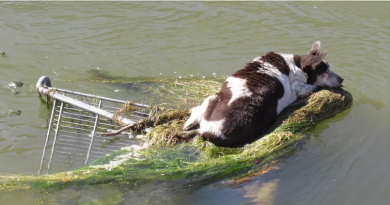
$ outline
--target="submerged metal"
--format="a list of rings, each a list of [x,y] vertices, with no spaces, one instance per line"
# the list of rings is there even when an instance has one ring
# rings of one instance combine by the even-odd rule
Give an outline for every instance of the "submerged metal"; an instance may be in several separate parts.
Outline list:
[[[98,157],[120,149],[122,147],[138,143],[137,139],[130,139],[128,134],[117,135],[116,137],[96,138],[99,133],[107,132],[111,129],[117,129],[121,128],[112,121],[115,111],[119,109],[126,101],[114,99],[56,88],[51,87],[50,79],[43,75],[38,81],[36,87],[39,93],[48,96],[53,102],[46,138],[38,174],[53,172],[67,171],[87,165],[91,161]],[[124,116],[117,116],[117,120],[124,124],[130,124],[150,116],[147,112],[148,105],[133,103],[131,105],[136,109]]]

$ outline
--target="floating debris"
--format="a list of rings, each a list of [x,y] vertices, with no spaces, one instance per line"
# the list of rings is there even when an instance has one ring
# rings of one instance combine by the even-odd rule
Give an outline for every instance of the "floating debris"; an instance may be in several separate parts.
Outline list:
[[[22,82],[12,81],[8,83],[5,85],[9,88],[16,88],[21,87],[25,84]]]
[[[21,115],[22,111],[20,110],[9,110],[7,115],[10,116],[17,116]]]

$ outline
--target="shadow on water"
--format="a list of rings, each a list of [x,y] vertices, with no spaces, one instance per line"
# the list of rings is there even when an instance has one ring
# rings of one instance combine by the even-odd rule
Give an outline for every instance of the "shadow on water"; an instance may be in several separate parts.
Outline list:
[[[320,138],[314,138],[307,143],[306,148],[292,157],[286,160],[286,164],[280,177],[279,189],[277,195],[275,204],[357,204],[369,204],[375,201],[379,204],[385,204],[389,191],[390,163],[390,159],[382,156],[388,156],[390,139],[388,134],[390,130],[388,126],[390,113],[389,107],[385,107],[379,110],[370,104],[362,104],[364,105],[355,106],[351,109],[348,116],[336,123],[329,123],[330,129],[326,129],[321,133]],[[290,194],[294,189],[294,195]],[[361,186],[356,187],[358,182]],[[370,127],[365,126],[371,123]]]
[[[222,182],[217,178],[212,180],[193,182],[189,182],[184,180],[166,181],[155,181],[140,185],[135,182],[133,184],[117,186],[108,184],[96,186],[70,186],[63,189],[55,190],[22,190],[6,192],[0,192],[0,199],[3,203],[19,205],[24,204],[47,204],[54,203],[60,205],[83,204],[99,204],[103,205],[110,204],[114,205],[127,204],[132,204],[136,205],[147,204],[151,205],[156,204],[190,204],[208,204],[213,201],[213,204],[228,204],[232,205],[239,204],[254,204],[253,199],[260,196],[246,194],[248,187],[255,183],[256,185],[273,183],[278,174],[273,171],[260,179],[257,177],[256,181],[237,185],[230,182],[226,183]],[[272,191],[266,193],[272,195]]]

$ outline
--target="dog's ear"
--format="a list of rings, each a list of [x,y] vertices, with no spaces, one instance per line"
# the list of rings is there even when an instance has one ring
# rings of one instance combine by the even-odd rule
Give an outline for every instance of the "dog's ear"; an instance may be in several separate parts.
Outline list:
[[[311,49],[308,54],[310,55],[314,55],[314,56],[318,55],[320,51],[321,43],[322,42],[318,41],[313,44]]]
[[[311,59],[311,63],[310,63],[313,68],[314,68],[321,63],[324,59],[327,53],[326,51],[322,53],[318,55],[317,55]]]
[[[313,57],[314,56],[304,55],[306,56],[301,56],[301,62],[302,70],[306,73],[308,74],[318,66],[324,59],[327,53],[328,52],[324,52],[320,54]]]

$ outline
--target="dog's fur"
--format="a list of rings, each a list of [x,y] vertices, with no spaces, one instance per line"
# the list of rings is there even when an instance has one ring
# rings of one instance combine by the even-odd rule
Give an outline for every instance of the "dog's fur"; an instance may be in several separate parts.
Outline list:
[[[265,55],[256,58],[242,69],[238,71],[226,79],[219,93],[205,99],[201,106],[194,107],[190,117],[186,122],[183,129],[188,130],[199,128],[199,131],[202,137],[219,146],[235,146],[247,143],[259,138],[261,134],[269,128],[276,119],[278,114],[287,106],[295,101],[298,97],[307,96],[318,86],[323,87],[340,87],[343,79],[333,72],[328,63],[324,60],[326,52],[320,54],[320,41],[313,44],[311,49],[307,55],[278,54],[270,52]]]

